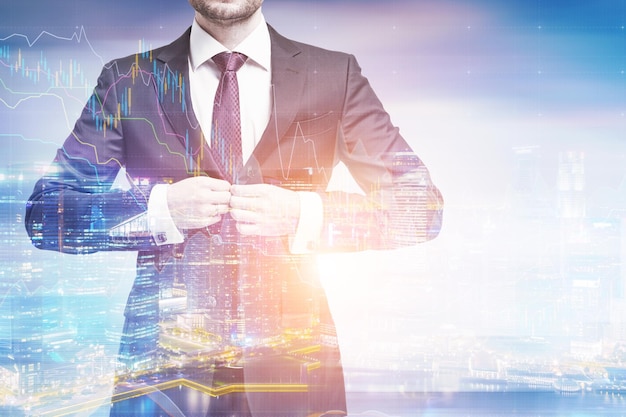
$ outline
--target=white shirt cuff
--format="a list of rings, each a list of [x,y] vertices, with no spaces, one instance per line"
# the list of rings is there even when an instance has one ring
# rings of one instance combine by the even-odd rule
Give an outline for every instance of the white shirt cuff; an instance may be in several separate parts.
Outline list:
[[[147,210],[149,230],[157,245],[173,244],[182,243],[184,240],[184,235],[178,230],[171,217],[167,203],[167,184],[158,184],[153,187],[149,198]]]
[[[290,236],[289,243],[289,249],[292,254],[304,254],[313,252],[317,246],[323,225],[323,203],[321,198],[317,193],[311,192],[297,192],[300,199],[300,215],[295,236]]]

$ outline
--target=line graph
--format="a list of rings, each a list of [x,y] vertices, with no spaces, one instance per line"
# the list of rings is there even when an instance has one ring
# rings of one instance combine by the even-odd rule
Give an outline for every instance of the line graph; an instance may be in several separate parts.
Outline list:
[[[96,52],[88,38],[84,27],[82,25],[78,30],[78,32],[74,32],[70,37],[57,35],[48,31],[42,31],[33,39],[26,35],[21,33],[14,33],[0,38],[0,42],[7,42],[16,39],[24,40],[29,48],[35,46],[38,42],[46,37],[49,37],[61,41],[74,41],[77,43],[86,42],[95,57],[100,60],[100,64],[104,64],[103,57]],[[4,46],[5,50],[8,47]]]
[[[0,38],[0,103],[8,109],[9,114],[29,102],[37,102],[45,98],[53,99],[59,106],[58,111],[64,120],[63,126],[69,130],[85,104],[99,131],[106,135],[108,129],[115,128],[120,121],[143,120],[132,118],[133,86],[123,91],[116,107],[105,112],[104,108],[109,92],[102,97],[93,96],[87,100],[93,88],[90,80],[95,79],[94,62],[100,68],[114,68],[118,78],[117,82],[111,85],[111,89],[116,88],[116,84],[129,77],[134,81],[139,80],[144,86],[155,83],[159,101],[170,100],[180,103],[182,113],[186,114],[190,124],[194,117],[189,115],[189,107],[186,101],[186,82],[181,73],[171,71],[167,66],[160,68],[149,52],[151,46],[143,39],[137,40],[137,50],[135,54],[135,64],[129,68],[119,68],[117,59],[105,64],[102,54],[95,50],[83,25],[69,36],[62,36],[49,31],[42,31],[35,36],[14,33]],[[69,51],[82,45],[88,46],[79,56],[54,59],[47,56],[52,48],[36,49],[44,40],[72,46]],[[314,157],[311,168],[328,179],[330,175],[318,160],[315,142],[304,135],[299,127],[294,134],[294,147],[299,137],[309,146]],[[293,146],[288,155],[281,155],[281,178],[289,178],[294,150]],[[30,137],[29,141],[37,140],[35,135],[18,132],[5,131],[0,133],[5,138],[19,138]],[[198,168],[194,161],[201,149],[195,149],[196,155],[189,154],[185,155],[190,173]],[[66,134],[53,139],[43,136],[39,139],[42,144],[55,144]],[[165,138],[154,138],[162,146],[170,148]],[[164,128],[167,122],[161,113],[159,122]],[[2,69],[8,71],[8,75],[3,75]],[[171,131],[168,135],[179,135]],[[186,138],[179,138],[187,142]]]

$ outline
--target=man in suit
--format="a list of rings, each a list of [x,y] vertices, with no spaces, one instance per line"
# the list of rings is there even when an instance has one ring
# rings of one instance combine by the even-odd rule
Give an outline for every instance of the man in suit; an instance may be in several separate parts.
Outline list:
[[[93,94],[46,175],[36,185],[27,207],[26,227],[36,247],[70,253],[87,253],[104,250],[137,250],[137,276],[128,299],[119,359],[128,372],[170,367],[176,358],[187,386],[210,394],[209,405],[192,406],[166,390],[157,402],[162,408],[182,410],[186,415],[291,416],[346,414],[345,396],[336,333],[315,268],[315,252],[391,249],[433,239],[440,230],[442,199],[422,162],[405,142],[362,75],[354,57],[285,39],[264,22],[260,0],[189,0],[196,12],[192,28],[168,46],[110,62],[104,67]],[[241,142],[241,163],[224,157],[234,148],[217,133],[216,107],[225,72],[212,58],[223,52],[241,59],[241,67],[235,70],[239,96],[237,128]],[[328,191],[328,183],[336,165],[345,164],[363,192]],[[181,354],[175,348],[180,329],[205,334],[205,349]],[[175,290],[182,291],[186,305],[181,310],[159,308],[159,303]],[[122,416],[126,409],[117,403],[112,411]]]

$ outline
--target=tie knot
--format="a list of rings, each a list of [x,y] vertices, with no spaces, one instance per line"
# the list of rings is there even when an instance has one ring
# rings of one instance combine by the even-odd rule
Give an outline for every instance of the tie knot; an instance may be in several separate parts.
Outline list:
[[[212,59],[217,65],[221,72],[232,71],[238,71],[247,59],[246,55],[236,52],[222,52],[212,57]]]

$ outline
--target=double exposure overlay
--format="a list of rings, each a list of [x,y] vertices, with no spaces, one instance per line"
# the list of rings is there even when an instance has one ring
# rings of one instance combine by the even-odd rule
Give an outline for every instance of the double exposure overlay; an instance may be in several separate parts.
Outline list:
[[[273,111],[280,116],[233,182],[243,186],[263,183],[302,193],[320,194],[324,209],[320,238],[303,250],[293,251],[291,236],[241,235],[230,213],[208,227],[184,230],[183,243],[161,245],[146,214],[152,188],[187,178],[220,176],[190,100],[190,81],[181,65],[158,51],[185,33],[194,16],[187,2],[158,1],[50,4],[0,4],[0,414],[10,416],[202,415],[236,413],[242,403],[256,416],[277,415],[276,408],[306,415],[418,416],[555,415],[620,415],[626,402],[626,286],[624,241],[626,126],[624,27],[626,10],[621,2],[464,0],[460,1],[264,1],[263,10],[267,22],[285,37],[354,55],[361,69],[342,81],[362,88],[358,103],[369,102],[369,84],[381,102],[349,115],[351,123],[341,123],[342,105],[328,99],[337,93],[336,68],[324,67],[319,55],[300,68],[319,84],[308,92],[280,93],[294,73],[291,69],[275,77]],[[359,121],[386,112],[392,117],[358,130]],[[370,141],[370,133],[392,125],[384,141]]]

